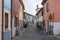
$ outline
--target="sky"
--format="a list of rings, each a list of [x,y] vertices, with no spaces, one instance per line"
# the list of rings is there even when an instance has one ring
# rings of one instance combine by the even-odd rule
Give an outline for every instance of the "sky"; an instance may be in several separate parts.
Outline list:
[[[23,0],[23,1],[25,8],[25,12],[30,13],[28,14],[35,15],[36,13],[37,4],[38,5],[40,9],[42,6],[41,4],[42,0]],[[9,11],[10,9],[10,0],[6,1],[8,0],[4,0],[4,8],[8,9]]]
[[[42,0],[23,0],[23,1],[25,8],[25,12],[30,13],[28,14],[35,15],[36,14],[36,10],[35,9],[37,8],[37,4],[40,9],[42,6],[41,4]]]
[[[42,0],[23,0],[23,1],[25,8],[25,12],[30,13],[28,14],[35,15],[36,13],[37,4],[38,5],[40,9],[42,6],[41,4]],[[4,8],[8,9],[9,11],[10,9],[10,0],[6,1],[8,0],[4,0]]]

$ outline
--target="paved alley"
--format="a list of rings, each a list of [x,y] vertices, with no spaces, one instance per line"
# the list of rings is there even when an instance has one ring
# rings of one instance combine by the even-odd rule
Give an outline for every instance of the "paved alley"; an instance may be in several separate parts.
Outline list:
[[[48,35],[41,31],[38,31],[34,25],[31,25],[27,27],[21,34],[21,35],[18,36],[14,39],[12,40],[60,40],[56,38]]]

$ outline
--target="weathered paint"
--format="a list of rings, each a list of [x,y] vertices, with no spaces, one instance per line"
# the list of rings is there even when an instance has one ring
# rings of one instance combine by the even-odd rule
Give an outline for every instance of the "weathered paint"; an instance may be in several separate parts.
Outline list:
[[[59,35],[59,29],[60,27],[57,25],[60,25],[60,0],[56,1],[57,0],[48,0],[44,3],[43,8],[44,18],[45,22],[47,21],[45,20],[50,20],[49,17],[50,13],[52,16],[54,13],[54,19],[51,19],[52,22],[54,22],[53,26],[54,26],[53,30],[54,34],[55,34]],[[46,9],[46,5],[48,2],[49,6],[48,4],[49,11],[47,13]],[[46,23],[45,25],[44,29],[46,30]],[[56,30],[57,28],[58,30],[58,31]],[[57,33],[56,34],[56,32],[57,32]]]

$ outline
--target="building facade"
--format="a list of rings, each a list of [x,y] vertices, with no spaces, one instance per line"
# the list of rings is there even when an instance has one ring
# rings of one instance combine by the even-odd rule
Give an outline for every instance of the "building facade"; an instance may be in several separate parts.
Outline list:
[[[0,0],[0,40],[2,40],[2,0]]]
[[[19,26],[18,27],[18,22],[19,14],[18,16],[19,12],[19,7],[20,3],[19,0],[12,0],[12,38],[14,38],[17,33],[17,29]]]
[[[40,8],[39,11],[38,10],[36,15],[38,19],[38,22],[41,22],[39,23],[40,25],[40,29],[43,30],[44,30],[43,27],[44,29],[43,24],[43,8]]]
[[[18,29],[19,33],[23,28],[24,24],[24,20],[23,16],[24,10],[24,8],[25,10],[24,5],[22,0],[19,0],[20,4],[19,5],[19,12],[18,10],[19,14],[18,13],[19,18],[18,21],[19,21],[18,25],[19,25]]]
[[[3,15],[3,40],[10,40],[11,38],[11,0],[8,0],[8,3],[7,0],[4,0],[4,5],[3,12],[4,10]],[[8,6],[7,7],[7,5],[8,5]]]
[[[37,22],[37,16],[35,14],[34,19],[34,23],[36,26]]]
[[[28,25],[32,25],[34,22],[34,16],[25,12],[24,13],[24,20]]]
[[[45,28],[44,28],[46,32],[48,32],[56,35],[60,35],[60,28],[59,30],[60,26],[60,19],[59,17],[60,13],[59,9],[60,10],[59,4],[60,6],[59,2],[60,4],[60,0],[56,1],[57,0],[43,0],[42,4],[43,6],[44,19],[45,23]]]

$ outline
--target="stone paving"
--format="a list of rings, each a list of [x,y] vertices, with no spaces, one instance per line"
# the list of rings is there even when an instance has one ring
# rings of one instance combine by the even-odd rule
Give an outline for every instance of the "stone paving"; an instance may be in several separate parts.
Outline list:
[[[22,35],[17,36],[13,39],[11,40],[60,40],[47,34],[39,30],[38,31],[34,25],[31,25],[27,27],[21,34]]]

